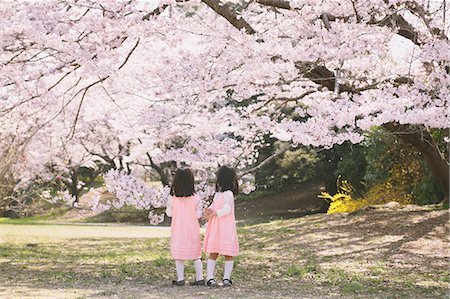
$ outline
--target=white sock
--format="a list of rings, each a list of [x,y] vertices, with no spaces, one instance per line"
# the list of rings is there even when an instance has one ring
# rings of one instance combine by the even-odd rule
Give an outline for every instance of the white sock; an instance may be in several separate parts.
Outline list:
[[[225,261],[224,271],[224,275],[223,278],[226,279],[230,279],[234,264],[234,261],[232,260],[230,261]]]
[[[215,269],[216,261],[211,259],[208,259],[207,262],[207,280],[213,279],[214,277],[214,273]]]
[[[184,280],[184,261],[182,260],[175,260],[176,269],[178,278],[178,281],[180,281]]]
[[[199,259],[198,259],[194,261],[194,265],[196,273],[196,281],[204,280],[203,279],[203,272],[202,261]]]

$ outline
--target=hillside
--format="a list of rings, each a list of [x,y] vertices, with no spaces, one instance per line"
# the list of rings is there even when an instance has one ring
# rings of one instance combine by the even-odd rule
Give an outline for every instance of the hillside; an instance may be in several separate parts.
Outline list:
[[[285,219],[301,217],[310,214],[318,213],[323,202],[317,197],[320,192],[324,190],[324,185],[318,181],[311,181],[298,185],[293,189],[281,192],[265,195],[258,198],[254,198],[247,200],[241,200],[236,202],[236,218],[240,224],[251,224],[265,222],[278,219]]]

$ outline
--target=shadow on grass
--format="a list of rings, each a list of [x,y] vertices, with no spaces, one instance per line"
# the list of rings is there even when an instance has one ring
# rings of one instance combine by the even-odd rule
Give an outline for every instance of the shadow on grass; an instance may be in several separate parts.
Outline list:
[[[255,245],[261,247],[268,247],[274,244],[287,244],[304,243],[319,252],[325,243],[336,248],[344,247],[343,252],[339,253],[335,252],[332,256],[343,258],[350,258],[357,254],[379,254],[387,258],[402,252],[401,247],[406,243],[415,241],[428,235],[437,227],[443,227],[448,220],[448,215],[445,211],[434,217],[425,218],[421,221],[415,222],[410,219],[417,215],[423,215],[425,212],[401,212],[394,215],[389,213],[377,212],[373,215],[355,216],[324,215],[311,219],[302,218],[301,223],[297,222],[287,226],[278,226],[276,221],[265,226],[248,227],[245,231],[257,236],[248,240],[248,245]],[[437,258],[422,255],[425,264]],[[388,236],[393,240],[379,241]],[[360,246],[364,248],[355,250],[351,248]],[[305,240],[309,236],[314,236],[309,240]],[[399,238],[392,237],[397,235]]]
[[[99,283],[119,283],[131,279],[138,284],[147,284],[152,281],[168,279],[169,275],[167,270],[171,269],[172,261],[167,251],[167,240],[125,240],[76,239],[66,243],[39,243],[32,247],[26,245],[18,246],[14,244],[0,244],[0,272],[2,277],[14,281],[29,282],[30,286],[37,285],[41,287],[47,286],[51,288],[56,287],[61,288],[79,286],[91,287]]]
[[[337,216],[316,215],[288,221],[280,221],[238,228],[242,255],[236,258],[233,276],[235,297],[258,294],[264,297],[285,297],[298,298],[299,294],[305,297],[324,297],[433,298],[446,298],[448,277],[447,258],[442,259],[404,252],[401,248],[406,242],[417,240],[430,234],[434,228],[444,225],[447,220],[447,214],[429,214],[411,212],[407,214],[400,213],[388,214],[381,213],[343,217]],[[10,285],[22,285],[30,288],[67,289],[98,289],[97,295],[107,297],[117,294],[122,287],[131,284],[136,287],[151,286],[178,297],[170,283],[176,272],[168,250],[168,239],[130,239],[82,238],[55,242],[45,242],[36,244],[0,243],[0,276]],[[417,268],[406,269],[390,261],[399,254],[404,254],[401,261]],[[207,293],[211,290],[196,291],[199,297],[220,297],[219,293]],[[217,262],[216,278],[220,278],[223,273],[223,258]],[[194,271],[191,261],[186,268],[186,278],[192,279]],[[422,221],[416,221],[414,216],[424,216]]]

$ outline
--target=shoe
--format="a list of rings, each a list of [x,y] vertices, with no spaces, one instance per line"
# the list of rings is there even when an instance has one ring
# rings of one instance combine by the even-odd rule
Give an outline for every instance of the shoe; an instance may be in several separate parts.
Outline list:
[[[230,287],[232,286],[232,282],[231,279],[224,279],[223,282],[223,287]]]
[[[213,279],[209,279],[206,284],[209,288],[210,287],[214,288],[218,287],[218,286],[217,282]]]
[[[178,281],[176,280],[172,280],[172,284],[176,286],[185,286],[185,280]]]
[[[190,286],[205,286],[205,281],[203,278],[202,280],[194,281],[189,283]]]

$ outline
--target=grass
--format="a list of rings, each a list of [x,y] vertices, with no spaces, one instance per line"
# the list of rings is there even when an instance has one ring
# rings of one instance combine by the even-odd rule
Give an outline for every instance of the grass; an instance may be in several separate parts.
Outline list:
[[[170,259],[169,258],[160,256],[156,260],[155,258],[154,263],[153,261],[154,266],[159,267],[167,267],[173,264],[173,261]]]
[[[70,210],[70,208],[62,207],[58,207],[60,208],[55,208],[51,211],[44,215],[40,215],[32,216],[24,218],[12,219],[10,218],[0,217],[0,225],[4,224],[25,225],[42,224],[47,221],[51,220],[56,219],[60,216],[65,214],[66,212]]]
[[[168,230],[159,228],[126,226],[20,225],[0,224],[0,275],[2,279],[0,297],[15,298],[125,298],[188,297],[211,298],[233,297],[242,298],[273,297],[296,298],[300,297],[431,298],[447,298],[449,278],[447,258],[405,253],[405,246],[374,242],[387,242],[379,236],[386,235],[385,218],[371,218],[367,215],[342,218],[338,216],[317,215],[298,219],[278,221],[239,228],[241,255],[236,258],[233,278],[235,285],[234,289],[174,288],[169,283],[175,276],[175,269],[168,250],[169,245]],[[195,274],[192,262],[186,262],[186,278],[191,281]],[[399,233],[412,240],[410,235],[418,231],[412,224]],[[220,279],[223,272],[224,259],[219,257],[215,276]],[[393,224],[410,220],[391,216],[386,218]],[[424,218],[442,219],[440,214],[424,214]],[[368,232],[365,227],[378,229]],[[391,242],[398,242],[396,237]],[[440,222],[432,225],[440,226]]]
[[[300,266],[292,265],[288,266],[286,274],[291,277],[295,277],[296,276],[300,278],[301,279],[305,277],[306,275],[319,273],[320,269],[318,265],[311,264],[311,265]]]
[[[135,208],[131,206],[125,206],[119,209],[111,209],[100,214],[94,216],[88,217],[83,220],[84,222],[99,223],[147,223],[148,211],[144,210],[140,210]]]

